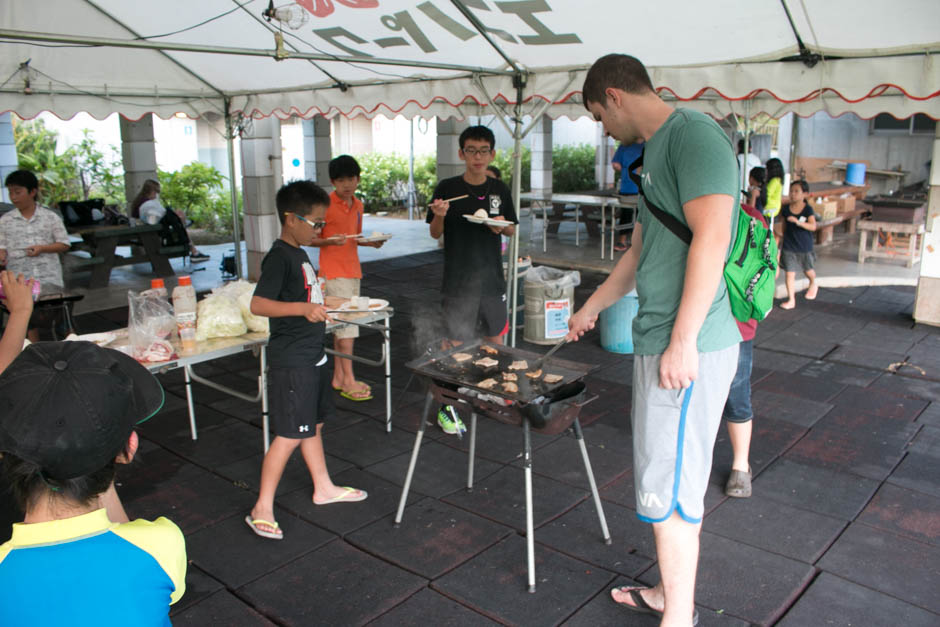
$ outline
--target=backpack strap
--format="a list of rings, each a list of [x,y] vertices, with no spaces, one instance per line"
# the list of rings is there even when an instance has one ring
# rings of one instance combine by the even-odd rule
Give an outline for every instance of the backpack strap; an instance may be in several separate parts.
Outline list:
[[[642,166],[645,149],[645,146],[640,155],[628,168],[627,173],[638,188],[639,193],[643,198],[647,207],[653,215],[677,237],[688,245],[691,245],[692,237],[692,233],[688,226],[685,225],[672,215],[664,211],[654,204],[645,194],[643,190],[642,177],[634,171]]]

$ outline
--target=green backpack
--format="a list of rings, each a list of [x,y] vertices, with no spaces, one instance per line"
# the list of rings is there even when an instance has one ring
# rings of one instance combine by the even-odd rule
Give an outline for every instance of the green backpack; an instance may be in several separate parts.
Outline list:
[[[745,322],[751,319],[763,320],[772,308],[775,289],[775,276],[777,264],[777,246],[772,232],[760,220],[748,215],[739,205],[737,224],[733,247],[724,269],[724,276],[728,291],[732,313],[737,320]],[[636,184],[650,212],[666,227],[687,244],[691,244],[692,233],[689,227],[651,202],[643,192],[642,181],[634,171],[642,166],[643,154],[629,166],[628,173]]]

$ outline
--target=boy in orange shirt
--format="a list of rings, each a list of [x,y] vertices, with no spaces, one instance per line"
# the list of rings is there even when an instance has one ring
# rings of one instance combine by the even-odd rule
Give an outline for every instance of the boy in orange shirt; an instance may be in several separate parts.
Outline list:
[[[346,298],[359,296],[362,273],[357,250],[358,246],[381,247],[384,242],[362,242],[353,237],[362,233],[363,213],[363,204],[354,194],[359,184],[361,170],[357,161],[349,155],[340,155],[329,162],[329,174],[334,190],[330,195],[330,204],[325,217],[326,224],[319,238],[313,241],[313,245],[320,248],[320,276],[325,279],[324,295]],[[372,399],[371,387],[367,384],[356,380],[353,371],[352,360],[336,356],[332,385],[343,397],[355,401],[366,401]],[[348,326],[334,331],[334,350],[340,354],[352,355],[354,340],[359,334],[358,327]]]

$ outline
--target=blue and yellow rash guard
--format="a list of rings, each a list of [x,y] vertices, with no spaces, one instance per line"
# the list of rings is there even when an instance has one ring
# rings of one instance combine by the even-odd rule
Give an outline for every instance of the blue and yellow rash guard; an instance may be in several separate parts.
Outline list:
[[[169,625],[169,605],[179,600],[185,591],[186,556],[184,538],[180,529],[163,516],[154,521],[138,520],[121,524],[111,522],[103,508],[80,516],[48,522],[28,524],[14,524],[11,540],[0,546],[0,625],[9,626],[115,625],[156,626]]]

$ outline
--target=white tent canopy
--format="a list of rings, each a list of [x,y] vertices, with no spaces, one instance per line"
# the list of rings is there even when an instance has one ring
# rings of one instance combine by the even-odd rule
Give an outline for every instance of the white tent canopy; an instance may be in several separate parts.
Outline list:
[[[866,118],[885,111],[902,118],[919,111],[940,119],[940,72],[933,57],[940,49],[940,1],[908,0],[902,3],[867,0],[736,0],[639,2],[603,0],[312,0],[280,1],[286,21],[266,22],[262,15],[270,0],[135,0],[6,0],[0,7],[0,108],[29,118],[48,110],[66,119],[83,110],[100,119],[116,111],[133,120],[151,112],[165,118],[181,111],[193,116],[226,111],[252,116],[385,115],[460,117],[493,112],[492,102],[516,103],[514,75],[525,76],[522,100],[532,106],[550,102],[549,116],[584,116],[579,92],[587,66],[608,52],[630,52],[650,67],[654,84],[662,93],[717,116],[744,112],[742,100],[751,100],[748,112],[773,114],[853,111]],[[282,61],[275,60],[275,33],[283,34]],[[802,54],[817,63],[780,60]]]

